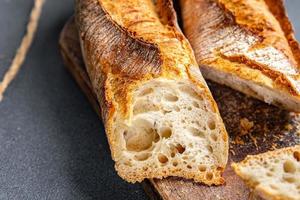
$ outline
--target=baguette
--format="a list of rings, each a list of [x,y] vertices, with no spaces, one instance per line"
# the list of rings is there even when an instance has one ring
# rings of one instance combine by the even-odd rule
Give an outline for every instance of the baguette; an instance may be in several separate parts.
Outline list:
[[[181,4],[184,28],[184,31],[194,50],[197,61],[204,77],[211,80],[228,86],[239,91],[264,101],[267,103],[276,105],[292,111],[300,112],[300,67],[299,69],[300,55],[299,44],[295,39],[292,27],[286,14],[282,0],[181,0]]]
[[[155,3],[150,0],[100,0],[77,0],[75,16],[81,42],[81,46],[86,67],[101,108],[101,113],[116,170],[121,177],[130,183],[139,182],[146,178],[161,178],[169,176],[178,176],[211,185],[225,183],[221,175],[227,162],[228,152],[228,137],[215,102],[201,74],[190,46],[178,27],[175,12],[171,1],[160,0]]]
[[[257,195],[265,199],[270,200],[300,200],[300,145],[296,146],[280,149],[274,151],[270,151],[259,155],[247,156],[246,159],[239,163],[233,163],[232,166],[237,175],[241,177],[254,191]]]

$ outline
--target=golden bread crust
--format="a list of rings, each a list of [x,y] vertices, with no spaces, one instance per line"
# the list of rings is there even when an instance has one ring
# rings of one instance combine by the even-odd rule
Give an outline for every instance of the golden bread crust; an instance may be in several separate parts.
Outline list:
[[[203,181],[204,174],[196,174],[184,169],[181,171],[168,171],[168,169],[164,168],[146,172],[142,169],[129,173],[126,167],[118,162],[121,154],[118,139],[114,131],[115,123],[117,119],[126,120],[130,118],[130,110],[132,106],[133,91],[144,83],[150,80],[160,78],[172,80],[179,80],[186,79],[193,83],[194,86],[204,91],[203,96],[209,103],[213,112],[217,113],[218,119],[222,123],[217,106],[199,70],[191,48],[188,42],[179,29],[177,23],[175,11],[173,9],[172,1],[166,0],[158,0],[155,6],[151,0],[144,1],[132,0],[119,0],[118,2],[106,0],[77,0],[75,17],[80,36],[83,55],[89,76],[101,107],[103,121],[110,146],[113,159],[116,163],[115,167],[121,177],[130,182],[142,181],[145,178],[161,178],[169,176],[179,176],[187,178],[191,178],[199,182]],[[222,184],[224,181],[221,174],[225,167],[225,164],[217,169],[213,170],[214,178],[204,183],[208,184]],[[225,149],[228,150],[228,137],[223,124],[221,127],[222,139],[226,144]],[[224,152],[225,158],[226,161],[228,153]]]
[[[228,72],[245,80],[250,80],[258,85],[262,85],[281,92],[295,99],[300,103],[300,77],[299,58],[300,52],[298,43],[295,39],[291,24],[288,19],[281,0],[261,0],[257,1],[251,0],[193,0],[191,1],[181,0],[184,27],[184,31],[194,50],[199,65],[204,65],[214,68],[221,72]],[[270,79],[272,80],[271,86],[269,81],[264,81]],[[244,73],[251,69],[251,73]]]

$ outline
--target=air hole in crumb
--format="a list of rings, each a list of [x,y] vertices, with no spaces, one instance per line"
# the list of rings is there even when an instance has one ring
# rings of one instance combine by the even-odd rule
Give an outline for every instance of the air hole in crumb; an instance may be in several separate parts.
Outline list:
[[[175,157],[175,153],[173,152],[171,152],[171,156],[172,158]]]
[[[278,190],[278,187],[276,185],[270,184],[270,187],[274,190]]]
[[[178,163],[179,162],[175,161],[172,163],[175,168],[178,164]]]
[[[147,88],[143,90],[139,93],[138,97],[139,96],[144,96],[153,92],[153,89],[151,88]]]
[[[192,166],[191,165],[187,165],[188,170],[189,169],[192,169]]]
[[[283,167],[284,171],[287,173],[294,173],[296,170],[296,168],[293,162],[289,160],[288,160],[284,162]]]
[[[268,172],[265,174],[269,177],[272,177],[274,175],[270,172]]]
[[[123,134],[124,137],[127,137],[128,133],[127,131],[124,131]]]
[[[146,101],[142,99],[140,99],[136,101],[133,108],[133,114],[136,115],[142,113],[153,111],[158,111],[159,109],[159,107],[157,105],[153,104],[153,102]]]
[[[190,107],[186,108],[190,111],[192,110],[192,107]]]
[[[177,149],[178,153],[182,154],[185,150],[185,146],[184,148],[181,144],[177,144],[175,148]]]
[[[207,172],[206,175],[206,179],[208,180],[212,180],[213,178],[213,174],[211,172]]]
[[[263,163],[264,167],[267,167],[268,165],[267,161],[264,161]]]
[[[207,148],[210,153],[213,153],[213,150],[212,146],[208,145]]]
[[[158,157],[159,162],[164,164],[168,162],[168,158],[164,155],[163,154],[159,154]]]
[[[164,99],[171,102],[175,102],[178,101],[179,98],[176,96],[172,94],[165,94],[164,97]]]
[[[127,149],[130,151],[134,151],[139,152],[148,149],[152,146],[152,143],[159,140],[159,136],[156,131],[152,128],[153,124],[143,119],[138,119],[133,122],[134,126],[123,132],[123,134],[126,144]]]
[[[165,127],[161,129],[160,132],[162,137],[164,138],[168,138],[172,135],[172,131],[169,127]]]
[[[156,133],[155,135],[154,142],[157,143],[160,139],[160,138],[159,134]]]
[[[193,101],[192,104],[195,108],[199,108],[200,107],[198,103],[195,101]]]
[[[207,106],[205,106],[202,108],[206,111],[208,111],[208,110]],[[217,112],[214,110],[216,109],[212,110],[212,112]]]
[[[180,111],[180,108],[177,106],[175,106],[174,109],[177,113],[178,112]]]
[[[202,96],[201,96],[198,94],[197,93],[191,86],[189,86],[183,85],[185,86],[180,86],[179,89],[184,93],[188,94],[189,96],[202,101],[203,100]]]
[[[284,180],[289,183],[294,183],[296,181],[294,177],[283,177]]]
[[[129,166],[131,167],[132,165],[130,161],[126,161],[124,164],[124,165]]]
[[[164,110],[162,111],[164,115],[172,112],[173,111],[166,110]]]
[[[208,121],[208,126],[210,130],[214,130],[216,127],[215,121],[211,120]]]
[[[218,139],[217,135],[215,133],[211,133],[213,134],[210,134],[210,136],[213,141],[217,141]]]
[[[148,159],[151,155],[152,154],[147,153],[143,153],[141,154],[135,155],[135,159],[139,161],[143,161]]]
[[[299,151],[295,151],[293,154],[293,156],[299,163],[300,159],[300,152]]]
[[[204,138],[205,138],[205,136],[204,132],[193,127],[189,127],[188,129],[190,133],[191,132],[193,136]]]

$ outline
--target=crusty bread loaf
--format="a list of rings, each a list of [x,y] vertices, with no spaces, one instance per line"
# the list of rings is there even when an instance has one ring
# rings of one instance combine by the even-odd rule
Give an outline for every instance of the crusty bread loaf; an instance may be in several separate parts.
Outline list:
[[[172,2],[165,0],[160,0],[155,3],[150,0],[77,0],[75,17],[81,40],[81,46],[88,73],[102,109],[102,117],[116,170],[121,177],[130,182],[139,182],[146,178],[161,178],[169,176],[177,176],[187,178],[210,185],[215,184],[221,184],[225,181],[221,176],[227,162],[228,152],[228,137],[215,102],[201,74],[189,44],[178,28]]]
[[[299,45],[294,36],[291,24],[287,17],[282,0],[181,0],[184,31],[194,50],[197,61],[204,77],[228,86],[269,103],[294,111],[300,112],[300,70],[299,66],[300,58],[300,54]]]
[[[292,147],[285,148],[267,152],[262,154],[257,155],[247,156],[246,159],[239,163],[233,163],[232,166],[234,170],[254,191],[257,194],[263,198],[269,200],[300,200],[300,145]]]

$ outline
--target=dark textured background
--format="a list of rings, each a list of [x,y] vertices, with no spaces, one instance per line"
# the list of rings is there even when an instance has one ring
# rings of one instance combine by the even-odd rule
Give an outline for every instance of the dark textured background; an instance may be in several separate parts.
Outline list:
[[[43,10],[36,37],[19,74],[10,86],[5,94],[4,100],[0,104],[0,200],[13,199],[75,199],[148,199],[139,184],[131,185],[121,180],[117,175],[114,169],[102,124],[73,79],[65,69],[58,48],[58,40],[59,34],[65,22],[73,11],[73,0],[47,0]],[[24,33],[29,13],[34,0],[0,0],[0,80],[9,66]],[[294,24],[298,39],[300,38],[300,23],[297,19],[300,14],[300,0],[287,0],[287,7],[289,15]]]

